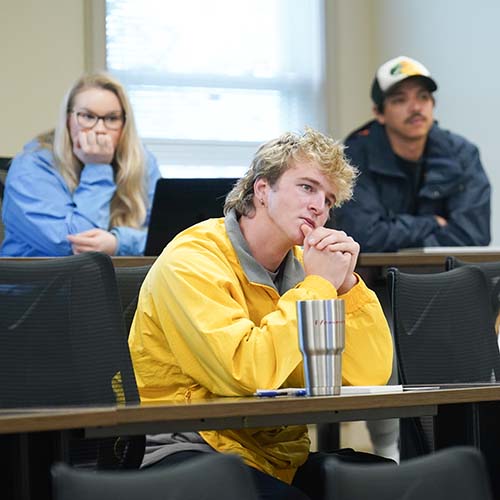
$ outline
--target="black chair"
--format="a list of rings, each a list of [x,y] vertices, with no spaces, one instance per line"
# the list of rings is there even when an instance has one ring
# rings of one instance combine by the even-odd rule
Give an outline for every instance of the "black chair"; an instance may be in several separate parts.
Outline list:
[[[0,408],[43,407],[78,405],[98,405],[134,403],[140,402],[129,352],[112,261],[108,256],[98,253],[86,253],[80,255],[51,259],[29,260],[0,260],[0,380]]]
[[[394,335],[401,383],[406,385],[419,384],[434,384],[500,381],[500,356],[490,310],[488,288],[485,277],[479,269],[467,266],[446,272],[429,274],[407,274],[393,268],[388,270],[388,282],[392,305]],[[431,452],[434,448],[433,421],[431,417],[401,419],[400,438],[401,458],[405,459]]]
[[[144,279],[151,267],[151,265],[133,267],[119,266],[115,267],[115,272],[123,313],[126,331],[128,336],[137,305],[138,297],[141,286]]]
[[[134,404],[140,401],[127,343],[127,339],[112,261],[108,256],[98,253],[87,253],[75,256],[35,260],[0,260],[0,409],[21,408]],[[57,450],[49,450],[53,457],[84,466],[96,467],[97,462],[111,464],[120,449],[124,454],[128,449],[117,445],[116,440],[86,440],[69,432],[60,434],[60,445]],[[15,471],[23,467],[24,460],[32,460],[31,467],[37,467],[37,455],[43,448],[43,434],[23,439],[26,458],[20,455],[20,464],[3,464]],[[7,436],[2,438],[2,445],[14,450],[22,448],[17,438]],[[33,489],[49,487],[48,483],[43,486],[33,485]],[[120,457],[117,466],[123,466],[124,457]]]
[[[212,454],[204,454],[198,458],[166,468],[154,468],[137,471],[92,472],[73,469],[64,464],[57,464],[52,468],[53,486],[53,500],[168,500],[222,500],[227,499],[254,500],[258,498],[251,476],[241,460],[234,455]]]
[[[0,157],[0,242],[3,241],[4,235],[4,229],[2,220],[1,215],[2,217],[1,206],[3,199],[4,191],[6,178],[8,171],[12,158],[8,157]]]
[[[479,263],[465,262],[452,256],[448,256],[446,260],[446,270],[454,269],[465,265],[478,267],[485,275],[489,284],[490,302],[497,335],[500,333],[500,262],[481,262]]]
[[[489,479],[483,458],[479,451],[471,447],[453,447],[425,456],[405,461],[398,465],[375,464],[371,465],[346,463],[333,458],[325,463],[324,470],[327,493],[324,497],[339,500],[467,500],[489,500],[493,498]]]

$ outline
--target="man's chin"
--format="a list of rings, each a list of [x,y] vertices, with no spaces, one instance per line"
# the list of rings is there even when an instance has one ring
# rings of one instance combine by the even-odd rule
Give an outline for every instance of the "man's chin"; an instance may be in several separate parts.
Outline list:
[[[412,138],[416,140],[426,137],[429,132],[431,127],[426,123],[420,123],[422,124],[415,125],[411,125],[407,130],[407,135]]]
[[[294,242],[293,241],[294,246],[303,246],[305,238],[306,237],[302,234],[296,238]]]

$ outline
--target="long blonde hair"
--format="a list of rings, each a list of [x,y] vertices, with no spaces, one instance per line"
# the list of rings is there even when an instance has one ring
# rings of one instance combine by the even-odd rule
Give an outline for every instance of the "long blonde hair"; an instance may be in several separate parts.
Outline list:
[[[279,137],[264,144],[259,148],[254,157],[250,167],[245,174],[228,194],[225,201],[224,211],[226,215],[233,207],[239,215],[249,215],[254,211],[255,207],[253,202],[255,181],[260,178],[265,178],[272,187],[287,169],[292,167],[294,160],[313,160],[317,162],[320,170],[337,189],[335,206],[337,207],[352,197],[354,183],[358,173],[357,169],[349,163],[344,154],[344,146],[333,139],[311,128],[306,128],[305,132],[300,135],[288,132]]]
[[[138,228],[144,224],[147,211],[147,192],[146,157],[136,129],[132,108],[128,97],[122,84],[106,73],[98,73],[83,76],[77,80],[64,97],[61,107],[58,123],[54,131],[40,135],[38,139],[42,147],[52,148],[56,165],[71,191],[75,190],[79,183],[83,166],[80,160],[73,154],[73,146],[68,127],[68,115],[73,109],[75,97],[83,91],[94,88],[99,88],[113,92],[119,100],[125,117],[125,121],[112,163],[115,175],[116,191],[111,203],[110,228],[116,226],[126,226]]]

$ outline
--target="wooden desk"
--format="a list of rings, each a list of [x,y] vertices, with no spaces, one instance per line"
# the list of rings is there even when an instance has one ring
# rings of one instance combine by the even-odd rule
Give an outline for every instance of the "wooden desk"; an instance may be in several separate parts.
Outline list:
[[[466,262],[477,262],[500,261],[500,252],[493,250],[491,252],[465,253],[460,252],[460,246],[455,250],[457,251],[427,254],[420,252],[373,253],[361,253],[358,260],[358,267],[362,268],[385,267],[416,267],[429,266],[438,267],[443,270],[445,262],[447,256],[454,256]],[[138,266],[152,264],[156,259],[156,257],[112,257],[115,266]]]
[[[461,253],[458,246],[457,251],[452,253],[448,252],[430,254],[426,254],[419,252],[373,253],[361,253],[358,260],[357,268],[382,268],[395,267],[408,268],[431,267],[435,268],[439,270],[444,270],[447,256],[454,256],[466,262],[479,262],[500,261],[500,253],[496,251],[482,253]],[[152,264],[156,259],[156,257],[113,257],[112,259],[115,266],[139,266]]]
[[[428,254],[419,252],[373,253],[361,253],[358,260],[358,267],[405,267],[438,266],[443,270],[447,256],[454,256],[461,260],[468,262],[477,262],[500,261],[500,252],[493,250],[489,252],[482,251],[477,253],[468,252],[464,253],[460,251],[460,247],[456,247],[456,251],[450,252],[441,252]]]
[[[447,389],[380,394],[333,396],[264,398],[252,397],[218,398],[189,403],[181,402],[88,408],[68,407],[54,409],[0,410],[0,434],[7,434],[80,429],[89,437],[176,431],[203,430],[229,428],[244,428],[275,425],[310,424],[325,422],[335,422],[374,419],[390,417],[403,417],[429,415],[437,415],[440,406],[486,403],[491,401],[500,402],[500,386]]]
[[[229,428],[243,428],[259,426],[330,422],[427,415],[434,415],[436,423],[436,448],[458,444],[469,444],[480,448],[484,453],[493,478],[497,477],[500,464],[500,429],[497,422],[500,411],[500,386],[381,394],[323,397],[235,398],[220,398],[189,403],[169,403],[123,407],[46,409],[15,411],[0,410],[0,434],[7,436],[46,435],[48,440],[58,440],[58,434],[73,431],[91,437],[98,437],[125,434]],[[33,500],[49,498],[48,492],[38,487],[31,489],[31,496],[23,496],[21,492],[15,492],[17,498],[29,498]],[[50,460],[37,462],[38,473],[43,469],[48,476],[51,462],[62,458],[56,454]],[[12,467],[8,474],[18,474],[15,461],[6,456],[4,467]],[[500,485],[497,479],[494,488],[500,499]]]
[[[472,253],[468,252],[464,253],[460,251],[460,247],[456,247],[456,251],[427,254],[420,252],[373,253],[361,253],[358,260],[358,268],[389,267],[417,267],[434,266],[444,270],[444,264],[447,256],[454,256],[464,261],[475,262],[500,261],[500,252],[495,250]],[[158,257],[146,256],[125,256],[123,257],[111,257],[114,265],[120,267],[124,266],[133,267],[152,264]],[[23,260],[30,260],[43,259],[47,257],[1,257],[2,259]]]
[[[500,387],[422,391],[383,394],[313,397],[241,398],[219,398],[202,402],[161,404],[121,407],[116,409],[116,424],[110,429],[102,426],[98,428],[87,428],[86,433],[89,437],[110,435],[125,433],[142,433],[235,428],[244,428],[279,425],[310,424],[412,416],[437,415],[440,405],[471,404],[489,401],[500,401]]]
[[[133,267],[149,265],[155,261],[157,257],[131,256],[125,256],[123,257],[112,257],[112,261],[116,267]],[[1,260],[24,261],[32,261],[48,259],[55,258],[59,257],[0,257]]]
[[[157,257],[152,257],[138,256],[136,257],[112,257],[113,264],[117,267],[136,267],[150,265],[155,261]]]

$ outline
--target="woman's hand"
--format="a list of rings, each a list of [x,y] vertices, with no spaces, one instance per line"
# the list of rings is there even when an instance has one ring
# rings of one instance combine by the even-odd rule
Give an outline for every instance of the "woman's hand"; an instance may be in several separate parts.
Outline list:
[[[112,139],[107,133],[97,133],[92,130],[85,131],[83,130],[78,133],[78,138],[73,145],[73,152],[75,155],[84,165],[89,164],[111,164],[114,157],[115,151]]]
[[[78,254],[90,251],[97,251],[105,253],[111,256],[116,254],[118,243],[118,239],[110,232],[96,228],[76,234],[68,235],[67,237],[72,246],[73,253]]]

